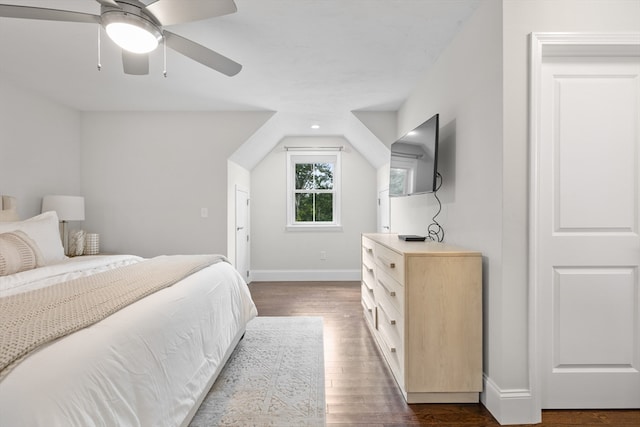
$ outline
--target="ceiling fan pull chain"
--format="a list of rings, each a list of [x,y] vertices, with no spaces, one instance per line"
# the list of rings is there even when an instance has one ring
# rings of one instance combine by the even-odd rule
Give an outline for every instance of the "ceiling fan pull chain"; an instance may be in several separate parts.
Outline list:
[[[101,29],[99,25],[98,26],[97,48],[97,58],[98,62],[97,63],[97,67],[98,71],[101,71]]]
[[[166,58],[166,39],[163,33],[163,59],[164,67],[163,74],[165,78],[167,77]]]

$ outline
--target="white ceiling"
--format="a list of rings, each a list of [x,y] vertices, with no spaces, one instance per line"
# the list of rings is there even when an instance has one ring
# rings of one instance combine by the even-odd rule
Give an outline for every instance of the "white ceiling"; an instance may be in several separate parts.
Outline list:
[[[236,0],[238,13],[166,28],[231,58],[244,66],[234,78],[223,75],[167,49],[167,78],[163,77],[163,50],[159,49],[150,56],[150,75],[132,76],[123,74],[119,51],[102,30],[101,71],[97,70],[98,25],[0,18],[0,76],[53,99],[57,102],[82,111],[161,111],[269,110],[277,112],[272,119],[277,129],[267,129],[269,136],[319,134],[348,135],[353,110],[396,110],[481,0]],[[99,14],[99,4],[92,0],[0,0],[1,3],[27,5]],[[309,128],[314,122],[322,125],[318,131]]]

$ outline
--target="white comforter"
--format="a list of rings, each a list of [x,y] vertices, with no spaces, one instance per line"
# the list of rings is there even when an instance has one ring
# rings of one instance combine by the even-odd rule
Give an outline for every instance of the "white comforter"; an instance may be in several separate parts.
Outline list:
[[[179,426],[193,415],[200,398],[217,375],[244,331],[247,322],[257,314],[246,284],[231,265],[221,262],[202,270],[172,286],[157,292],[125,308],[92,326],[57,340],[31,354],[0,382],[0,426]],[[136,256],[92,256],[73,258],[66,262],[0,278],[0,297],[140,261]]]

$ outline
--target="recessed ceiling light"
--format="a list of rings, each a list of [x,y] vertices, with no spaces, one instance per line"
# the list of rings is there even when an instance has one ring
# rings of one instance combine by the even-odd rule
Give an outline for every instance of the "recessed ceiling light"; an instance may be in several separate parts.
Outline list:
[[[311,124],[311,129],[319,129],[320,127],[321,126],[317,124],[313,124],[312,126]]]

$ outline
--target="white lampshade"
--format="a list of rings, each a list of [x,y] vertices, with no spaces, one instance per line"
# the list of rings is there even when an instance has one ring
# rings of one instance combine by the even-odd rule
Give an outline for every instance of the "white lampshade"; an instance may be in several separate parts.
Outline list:
[[[42,212],[55,211],[60,221],[82,221],[85,219],[84,204],[84,198],[79,196],[48,195],[43,198],[42,207]]]

